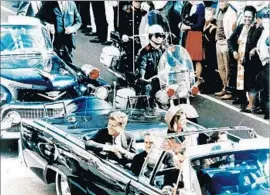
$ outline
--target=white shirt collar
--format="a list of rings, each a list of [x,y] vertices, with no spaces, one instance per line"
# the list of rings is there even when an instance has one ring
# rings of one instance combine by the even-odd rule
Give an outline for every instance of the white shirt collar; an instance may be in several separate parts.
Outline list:
[[[122,132],[119,132],[121,133],[117,136],[112,138],[115,139],[115,145],[120,146],[122,146],[121,140]]]

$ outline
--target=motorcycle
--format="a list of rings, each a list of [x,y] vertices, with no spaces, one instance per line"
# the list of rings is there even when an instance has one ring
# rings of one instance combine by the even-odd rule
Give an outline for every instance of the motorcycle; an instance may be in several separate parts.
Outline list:
[[[132,45],[132,41],[135,44],[139,44],[139,38],[138,40],[139,35],[129,36],[126,35],[125,37],[121,38],[119,32],[115,31],[114,31],[110,33],[112,42],[112,45],[104,47],[100,56],[100,62],[107,67],[108,71],[112,73],[118,80],[118,82],[125,83],[123,82],[130,83],[134,83],[135,77],[135,67],[134,62],[136,58],[137,57],[133,55],[135,54],[129,55],[130,52],[127,44]]]
[[[148,35],[148,30],[150,26],[156,24],[160,25],[163,29],[165,33],[166,37],[164,43],[167,48],[167,50],[162,56],[158,65],[158,74],[155,76],[149,79],[149,81],[155,78],[159,79],[160,89],[156,94],[155,97],[158,103],[159,108],[167,110],[171,106],[181,104],[185,104],[190,105],[190,96],[195,94],[199,91],[195,85],[195,76],[192,61],[188,53],[184,48],[179,45],[171,45],[173,42],[170,30],[169,24],[165,16],[159,11],[153,10],[148,13],[142,20],[140,25],[139,36],[142,46],[145,46],[149,43],[147,35]],[[128,87],[116,90],[116,85],[114,88],[114,103],[115,107],[121,108],[123,109],[136,106],[138,103],[140,98],[146,99],[144,107],[148,107],[149,103],[148,101],[148,97],[144,95],[140,95],[140,91],[136,91],[133,87],[128,86]],[[107,64],[111,70],[115,70],[114,67],[117,67],[114,62],[121,57],[121,52],[115,49],[111,49],[111,51],[106,53],[114,54],[118,54],[113,56]]]
[[[127,44],[130,44],[130,41],[133,41],[139,43],[138,36],[127,36],[123,39],[117,31],[110,32],[112,43],[112,45],[104,47],[100,56],[100,62],[107,67],[108,71],[117,78],[117,82],[114,82],[114,94],[113,103],[114,107],[124,109],[130,106],[130,97],[136,97],[135,86],[136,80],[135,73],[135,67],[134,63],[136,56],[132,56],[128,54],[128,49]]]
[[[155,97],[158,103],[161,108],[166,109],[173,105],[178,105],[183,103],[190,104],[190,96],[196,95],[198,92],[198,88],[195,84],[195,75],[192,61],[188,53],[182,46],[178,45],[168,46],[167,52],[166,50],[159,61],[158,70],[158,75],[154,76],[158,78],[160,85],[160,90],[156,93]]]

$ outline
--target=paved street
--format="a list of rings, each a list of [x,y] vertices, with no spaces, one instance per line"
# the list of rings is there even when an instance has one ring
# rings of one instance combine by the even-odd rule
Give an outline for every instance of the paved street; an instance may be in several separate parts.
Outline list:
[[[17,142],[12,142],[6,143],[1,142],[1,195],[46,195],[55,195],[55,185],[46,185],[29,170],[25,166],[17,156]],[[196,97],[191,100],[193,105],[197,110],[200,116],[199,121],[200,124],[206,127],[227,126],[244,125],[255,129],[259,135],[270,137],[269,132],[269,122],[263,119],[263,115],[254,115],[241,113],[237,107],[231,105],[231,101],[224,102],[212,96],[203,96]],[[76,65],[80,66],[86,63],[92,64],[100,69],[102,78],[105,78],[110,84],[115,79],[98,60],[103,46],[99,44],[89,43],[90,37],[85,36],[80,32],[78,32],[76,43],[77,45],[77,49],[74,54],[74,61]],[[12,3],[1,1],[1,23],[7,21],[7,18],[11,11],[15,12],[15,9],[11,7]],[[9,9],[9,10],[3,8],[3,6]]]

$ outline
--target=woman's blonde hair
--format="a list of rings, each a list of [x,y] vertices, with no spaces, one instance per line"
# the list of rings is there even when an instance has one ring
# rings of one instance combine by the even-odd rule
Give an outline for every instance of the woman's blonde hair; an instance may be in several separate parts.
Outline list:
[[[128,116],[123,112],[119,111],[115,111],[115,112],[110,113],[109,118],[109,120],[112,120],[118,122],[119,126],[123,127],[124,129],[126,125],[128,120]]]

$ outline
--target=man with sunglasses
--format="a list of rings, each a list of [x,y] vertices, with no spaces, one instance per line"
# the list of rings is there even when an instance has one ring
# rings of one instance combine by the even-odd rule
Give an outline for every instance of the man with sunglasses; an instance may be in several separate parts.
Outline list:
[[[109,115],[109,119],[108,123],[107,128],[99,130],[91,139],[85,143],[86,150],[92,150],[98,154],[105,153],[108,158],[116,161],[123,165],[129,163],[133,158],[136,153],[136,149],[135,145],[136,145],[134,136],[128,132],[125,131],[125,127],[127,123],[128,117],[126,114],[120,111],[115,111],[117,112],[113,112]]]
[[[148,32],[149,44],[144,48],[140,51],[136,64],[138,69],[138,72],[139,84],[141,84],[142,89],[142,93],[150,97],[149,99],[150,107],[154,108],[156,104],[155,101],[155,94],[160,88],[159,82],[157,78],[153,78],[158,74],[157,69],[159,62],[160,59],[162,55],[165,51],[165,46],[163,45],[165,38],[165,34],[163,28],[159,25],[155,24],[151,26],[150,25]]]

